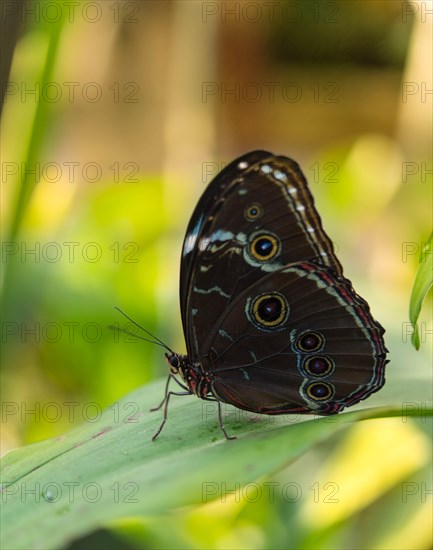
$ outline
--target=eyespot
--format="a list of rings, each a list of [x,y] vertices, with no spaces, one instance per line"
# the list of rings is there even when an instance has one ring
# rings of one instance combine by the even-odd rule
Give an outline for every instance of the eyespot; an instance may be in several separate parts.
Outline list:
[[[306,395],[311,399],[315,401],[325,401],[331,399],[335,392],[333,385],[328,383],[322,382],[314,382],[310,384],[305,388]]]
[[[323,335],[317,332],[313,331],[307,331],[299,336],[296,342],[296,346],[300,351],[307,352],[313,352],[317,351],[322,348],[324,343],[324,339]]]
[[[322,377],[327,376],[333,372],[335,368],[335,364],[331,358],[327,356],[313,356],[307,358],[303,366],[306,373],[314,377]]]
[[[257,203],[253,203],[245,209],[244,214],[245,219],[248,221],[254,221],[260,218],[263,214],[263,209],[261,205]]]
[[[274,235],[270,233],[261,232],[254,236],[249,245],[249,252],[253,259],[262,262],[267,261],[275,257],[278,253],[280,249],[279,239]]]
[[[285,297],[279,293],[274,292],[261,295],[252,300],[249,300],[247,314],[254,324],[260,328],[273,328],[282,325],[287,319],[289,312],[289,306]]]

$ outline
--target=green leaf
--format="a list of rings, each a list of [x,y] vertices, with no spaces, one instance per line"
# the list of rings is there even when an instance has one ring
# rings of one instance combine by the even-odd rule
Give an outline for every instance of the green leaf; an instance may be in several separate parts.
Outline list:
[[[105,410],[97,421],[84,424],[65,435],[10,452],[2,460],[2,548],[58,548],[119,518],[157,514],[182,506],[206,502],[219,497],[233,486],[241,487],[284,468],[319,443],[348,427],[353,421],[402,415],[402,406],[377,407],[334,416],[300,420],[292,416],[275,418],[260,415],[260,421],[249,422],[245,412],[230,408],[225,420],[227,431],[239,435],[236,441],[226,441],[219,429],[216,404],[189,398],[172,398],[169,410],[169,420],[159,438],[154,442],[150,439],[160,425],[162,411],[150,413],[149,409],[163,392],[163,382],[159,381],[139,389]],[[413,407],[407,414],[433,415],[432,409]]]
[[[413,327],[412,339],[412,345],[418,350],[420,347],[420,341],[418,325],[418,320],[422,305],[433,283],[433,232],[430,236],[429,240],[425,245],[421,254],[420,262],[414,283],[410,300],[410,309],[409,313],[411,322]]]

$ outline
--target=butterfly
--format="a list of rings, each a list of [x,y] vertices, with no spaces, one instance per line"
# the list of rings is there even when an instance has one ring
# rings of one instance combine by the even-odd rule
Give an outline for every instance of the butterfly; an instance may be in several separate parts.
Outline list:
[[[168,403],[172,395],[195,395],[202,399],[217,401],[220,427],[227,439],[235,439],[227,434],[222,420],[221,403],[226,403],[247,411],[270,415],[290,413],[332,415],[363,400],[383,386],[387,350],[384,341],[384,329],[372,316],[367,302],[356,293],[350,281],[343,276],[343,269],[334,252],[333,244],[325,232],[304,176],[296,161],[259,150],[244,155],[230,163],[211,181],[198,202],[188,226],[182,249],[180,280],[180,304],[187,354],[176,353],[166,346],[169,371],[164,398],[158,408],[164,407],[164,419],[153,439],[159,435],[167,419]],[[169,383],[173,378],[183,391],[169,391]]]

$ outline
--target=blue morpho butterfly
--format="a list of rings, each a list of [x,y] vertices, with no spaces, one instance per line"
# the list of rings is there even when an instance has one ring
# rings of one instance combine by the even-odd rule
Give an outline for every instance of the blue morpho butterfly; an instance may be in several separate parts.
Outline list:
[[[323,229],[305,178],[296,161],[264,151],[253,151],[232,162],[213,179],[198,202],[188,226],[182,249],[180,281],[180,304],[187,355],[178,354],[159,341],[169,351],[166,355],[170,370],[163,400],[157,410],[164,405],[164,419],[153,440],[159,435],[167,419],[167,408],[171,395],[195,394],[202,399],[217,401],[220,426],[226,438],[230,440],[222,423],[221,401],[251,412],[272,415],[291,413],[331,415],[364,400],[383,386],[387,350],[383,340],[384,329],[371,315],[367,302],[355,292],[350,281],[345,278],[331,241]],[[173,378],[183,391],[169,392],[169,381]]]

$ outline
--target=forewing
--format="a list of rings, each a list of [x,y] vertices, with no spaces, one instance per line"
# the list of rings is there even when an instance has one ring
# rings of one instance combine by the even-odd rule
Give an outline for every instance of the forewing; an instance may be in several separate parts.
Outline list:
[[[204,351],[203,344],[208,334],[214,330],[220,317],[228,306],[246,289],[267,275],[291,263],[309,261],[329,268],[336,274],[342,274],[342,268],[334,253],[332,243],[324,231],[305,179],[297,163],[290,159],[263,151],[255,151],[237,159],[229,165],[212,181],[199,201],[189,224],[183,245],[180,284],[181,312],[189,356],[195,358]],[[257,247],[270,243],[274,246],[274,256],[267,258],[256,254]],[[268,243],[259,240],[264,235],[268,237]]]

